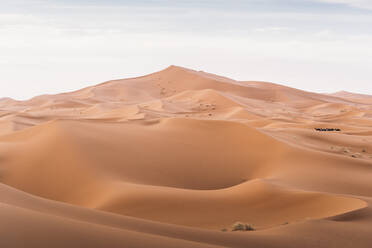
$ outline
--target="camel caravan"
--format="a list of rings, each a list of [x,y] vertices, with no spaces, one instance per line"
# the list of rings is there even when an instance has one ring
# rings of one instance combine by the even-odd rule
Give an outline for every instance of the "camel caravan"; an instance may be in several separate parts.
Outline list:
[[[331,132],[339,132],[342,130],[338,128],[314,128],[315,131],[324,132],[328,132],[326,131]]]

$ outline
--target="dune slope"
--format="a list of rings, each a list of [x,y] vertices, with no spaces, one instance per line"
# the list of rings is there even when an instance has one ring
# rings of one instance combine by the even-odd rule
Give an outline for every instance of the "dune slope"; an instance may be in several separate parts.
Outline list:
[[[370,226],[372,222],[372,211],[370,204],[372,197],[372,114],[369,96],[342,92],[330,95],[307,92],[267,82],[241,82],[215,75],[174,66],[165,70],[141,77],[108,82],[73,92],[54,95],[44,95],[25,101],[0,98],[0,212],[2,221],[0,229],[2,247],[184,247],[368,247],[372,245]],[[251,224],[256,230],[249,232],[231,232],[231,226],[238,221]],[[337,128],[341,131],[318,132],[313,128]]]

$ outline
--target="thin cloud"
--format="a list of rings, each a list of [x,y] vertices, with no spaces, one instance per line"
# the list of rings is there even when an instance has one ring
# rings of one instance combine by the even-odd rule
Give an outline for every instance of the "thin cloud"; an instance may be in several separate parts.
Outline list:
[[[342,4],[357,8],[372,10],[372,1],[370,0],[318,0],[316,1],[328,3]]]

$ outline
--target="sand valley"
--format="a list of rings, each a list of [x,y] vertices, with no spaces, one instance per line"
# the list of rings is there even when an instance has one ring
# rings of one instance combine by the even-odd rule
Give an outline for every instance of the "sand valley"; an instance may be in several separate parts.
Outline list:
[[[172,247],[291,248],[372,248],[372,96],[342,92],[331,94],[312,93],[268,82],[238,81],[220,76],[176,66],[171,66],[162,71],[141,77],[111,81],[68,93],[38,96],[26,101],[18,101],[8,98],[0,99],[0,247],[92,247],[113,248],[117,247],[160,248]],[[232,231],[232,225],[237,222],[248,223],[256,230],[250,231]],[[340,130],[320,131],[316,128]]]

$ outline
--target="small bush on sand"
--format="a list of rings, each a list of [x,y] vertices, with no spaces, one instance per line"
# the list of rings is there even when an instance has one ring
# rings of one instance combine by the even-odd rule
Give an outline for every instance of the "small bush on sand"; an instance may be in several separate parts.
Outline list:
[[[255,229],[249,224],[238,222],[236,222],[232,227],[232,231],[254,231]]]
[[[358,153],[354,153],[356,154],[352,154],[351,157],[355,158],[359,158],[360,156],[360,154]]]
[[[345,153],[350,153],[350,150],[348,148],[344,148],[343,151]]]

